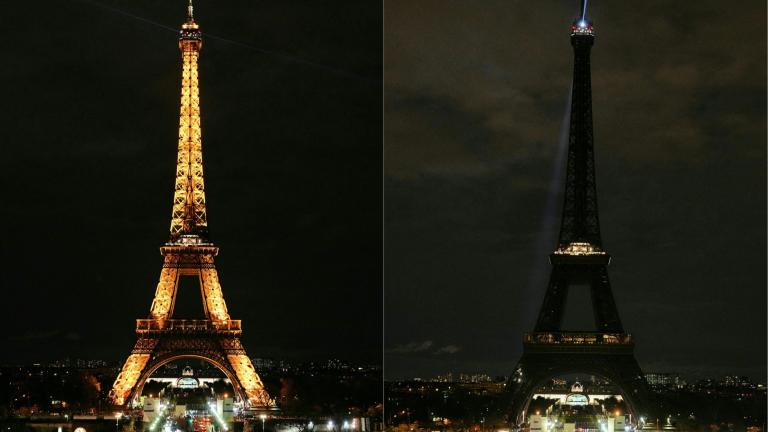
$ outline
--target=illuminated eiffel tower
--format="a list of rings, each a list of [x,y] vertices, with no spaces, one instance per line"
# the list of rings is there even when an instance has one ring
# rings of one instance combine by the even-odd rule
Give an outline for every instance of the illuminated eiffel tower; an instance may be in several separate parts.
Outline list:
[[[181,93],[179,133],[175,188],[169,241],[160,248],[164,260],[160,277],[148,319],[138,319],[136,330],[138,340],[116,379],[110,392],[110,398],[115,405],[132,405],[136,403],[146,381],[157,368],[178,358],[199,358],[214,364],[226,375],[244,406],[251,409],[273,409],[275,404],[266,391],[240,341],[241,321],[230,319],[213,260],[219,249],[208,238],[203,172],[198,79],[198,58],[202,43],[201,32],[193,17],[193,8],[190,0],[186,22],[181,27],[179,42],[183,63]],[[197,277],[201,290],[205,319],[195,320],[172,318],[181,277]]]
[[[594,28],[586,18],[586,2],[582,0],[581,17],[572,25],[570,39],[574,52],[574,65],[569,139],[563,211],[558,246],[550,256],[552,271],[541,309],[533,332],[525,335],[523,341],[523,354],[507,384],[508,397],[506,411],[511,421],[519,425],[524,423],[529,403],[536,389],[557,376],[575,373],[587,373],[607,379],[619,388],[630,412],[636,415],[642,410],[650,409],[648,388],[641,370],[633,354],[634,340],[623,328],[610,286],[607,269],[611,256],[603,249],[598,214],[593,139],[590,52],[594,42]],[[563,318],[569,290],[588,290],[591,296],[595,329],[587,331],[564,328]]]

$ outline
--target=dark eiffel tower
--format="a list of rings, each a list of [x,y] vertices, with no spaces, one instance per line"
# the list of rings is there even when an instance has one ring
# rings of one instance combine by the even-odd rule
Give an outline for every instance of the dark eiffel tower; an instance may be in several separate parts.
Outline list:
[[[630,412],[636,416],[647,407],[649,394],[645,380],[633,353],[635,340],[623,328],[612,293],[607,271],[611,256],[603,250],[598,213],[593,139],[590,66],[590,53],[594,40],[594,31],[591,23],[585,19],[585,2],[582,2],[581,17],[572,25],[570,39],[574,52],[574,65],[567,167],[561,227],[557,249],[550,255],[552,270],[544,300],[533,332],[523,335],[523,354],[508,382],[507,413],[511,421],[521,425],[525,420],[527,409],[534,391],[553,377],[573,373],[586,373],[602,377],[610,381],[619,388]],[[582,289],[574,285],[589,285],[595,325],[595,331],[570,331],[563,326],[563,317],[569,288]]]

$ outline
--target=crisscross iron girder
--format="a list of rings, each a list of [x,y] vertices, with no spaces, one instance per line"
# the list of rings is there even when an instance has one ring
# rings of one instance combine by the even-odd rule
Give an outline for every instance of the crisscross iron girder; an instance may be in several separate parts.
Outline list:
[[[178,145],[176,176],[170,232],[172,241],[182,234],[198,234],[203,233],[207,226],[207,219],[203,170],[202,141],[200,114],[200,101],[198,81],[198,59],[202,41],[181,39],[180,44],[182,52],[182,79],[180,105],[179,136]]]
[[[590,35],[572,35],[571,40],[574,51],[574,64],[569,138],[563,208],[559,242],[560,247],[575,242],[583,242],[602,247],[599,222],[597,199],[594,154],[591,88],[590,63],[590,53],[594,37]]]

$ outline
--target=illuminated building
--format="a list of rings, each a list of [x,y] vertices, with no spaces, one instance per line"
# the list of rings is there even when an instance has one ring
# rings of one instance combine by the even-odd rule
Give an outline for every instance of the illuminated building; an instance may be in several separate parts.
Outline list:
[[[669,373],[659,373],[646,373],[645,376],[647,383],[652,387],[658,389],[675,389],[682,388],[686,386],[685,380],[681,378],[679,374]]]
[[[198,75],[198,60],[202,44],[202,34],[193,16],[193,8],[190,0],[186,21],[181,27],[179,43],[182,59],[182,71],[178,150],[169,241],[160,248],[164,260],[159,281],[148,319],[138,319],[136,330],[138,338],[131,354],[125,362],[111,389],[110,397],[116,405],[135,404],[148,377],[159,367],[178,358],[202,358],[222,370],[232,384],[245,408],[266,409],[274,406],[240,341],[241,321],[230,319],[214,263],[219,248],[209,240],[204,187]],[[180,281],[184,277],[196,278],[200,285],[205,316],[203,320],[174,319],[173,312]]]
[[[721,385],[725,387],[737,387],[750,388],[754,386],[750,381],[748,377],[744,376],[728,375],[723,378]]]
[[[620,411],[608,412],[602,404],[602,400],[613,395],[589,395],[585,393],[582,385],[577,381],[571,388],[569,393],[557,396],[555,403],[548,407],[544,413],[540,412],[531,413],[528,420],[530,431],[549,432],[591,431],[604,432],[615,432],[629,430],[626,416]]]

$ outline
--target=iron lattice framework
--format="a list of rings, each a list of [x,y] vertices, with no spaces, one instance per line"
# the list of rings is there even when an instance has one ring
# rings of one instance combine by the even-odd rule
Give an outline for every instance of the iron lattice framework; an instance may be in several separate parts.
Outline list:
[[[583,16],[572,26],[570,39],[574,52],[574,65],[568,153],[563,211],[558,246],[550,256],[552,267],[550,279],[533,333],[525,334],[523,342],[523,354],[508,383],[507,414],[516,425],[524,423],[528,405],[535,390],[549,379],[568,373],[590,373],[608,379],[619,387],[632,412],[648,408],[648,391],[641,371],[633,353],[635,341],[624,331],[614,300],[607,272],[610,256],[603,249],[598,216],[593,139],[590,65],[590,54],[594,41],[594,28]],[[575,331],[563,327],[563,318],[569,289],[575,285],[588,285],[591,296],[595,327],[594,331]]]
[[[593,41],[593,35],[574,35],[571,39],[575,54],[571,107],[569,140],[563,208],[559,244],[560,249],[572,243],[588,243],[598,247],[602,246],[599,223],[597,201],[592,122],[590,62],[590,52]]]
[[[182,26],[179,41],[183,63],[177,164],[169,242],[160,248],[164,260],[149,318],[137,320],[137,342],[112,387],[110,397],[116,405],[130,404],[138,398],[145,382],[158,367],[177,358],[192,357],[204,359],[219,367],[230,380],[237,394],[247,407],[254,409],[273,409],[275,404],[266,391],[240,341],[241,331],[240,321],[230,319],[214,263],[219,248],[209,241],[208,234],[203,175],[198,76],[198,58],[202,43],[201,33],[194,19],[190,2],[187,20]],[[181,277],[197,277],[200,284],[205,316],[203,320],[173,319],[173,312]]]

